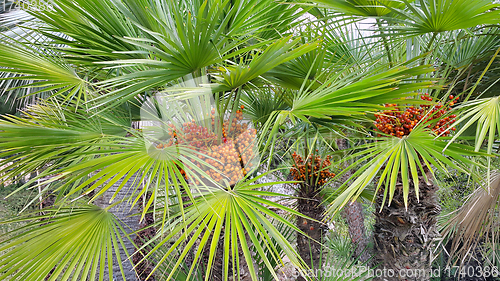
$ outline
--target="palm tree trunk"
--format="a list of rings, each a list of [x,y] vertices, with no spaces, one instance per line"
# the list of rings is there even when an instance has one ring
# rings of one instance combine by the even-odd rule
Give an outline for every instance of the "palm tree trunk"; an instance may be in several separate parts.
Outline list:
[[[323,205],[321,205],[321,199],[319,195],[318,188],[310,187],[308,188],[313,189],[309,192],[302,192],[298,194],[299,198],[297,202],[298,203],[298,207],[297,211],[306,216],[317,221],[301,218],[297,218],[297,227],[307,235],[307,237],[301,234],[297,234],[297,247],[300,257],[313,269],[317,269],[321,267],[322,249],[321,244],[326,229],[325,225],[321,222],[323,218],[323,214],[325,210]],[[306,182],[301,185],[301,191],[305,190]],[[303,280],[301,276],[298,280]]]
[[[368,250],[369,239],[367,235],[366,236],[365,220],[363,212],[363,206],[359,201],[355,201],[350,204],[346,205],[343,209],[341,214],[346,221],[348,228],[349,234],[353,245],[355,249],[353,255],[354,253],[355,258],[359,258],[360,261],[365,262],[370,259],[370,253]]]
[[[224,239],[219,239],[214,259],[213,260],[212,268],[210,274],[209,280],[220,281],[224,280],[224,272],[223,268],[224,254]],[[210,253],[210,249],[209,245],[206,245],[203,251],[203,266],[201,267],[203,271],[203,278],[206,274],[206,269],[208,265]],[[231,276],[231,271],[232,267],[230,266],[229,276]],[[210,241],[214,238],[211,234],[209,241]],[[220,236],[223,237],[223,232]]]
[[[131,204],[125,201],[110,208],[109,212],[113,213],[122,223],[123,228],[131,232],[139,229],[139,219],[135,216],[129,216],[137,211],[131,210]],[[121,247],[120,250],[120,256],[126,280],[129,281],[138,281],[137,275],[133,267],[132,260]],[[110,206],[109,202],[111,198],[123,181],[121,179],[114,184],[100,197],[94,203],[101,208],[105,208]],[[133,189],[131,189],[132,184],[136,176],[132,176],[125,184],[114,200],[114,202],[122,200],[129,197],[132,193]],[[113,275],[115,280],[122,280],[122,277],[119,266],[115,260],[113,260]],[[134,244],[126,238],[123,238],[124,244],[129,255],[133,254],[135,250]],[[103,277],[105,281],[112,281],[108,279],[108,268],[106,265]],[[134,237],[130,238],[134,240]]]
[[[363,207],[361,203],[357,201],[346,205],[343,209],[341,213],[346,222],[348,226],[348,229],[352,243],[355,249],[354,252],[354,256],[363,262],[368,261],[370,257],[370,253],[367,249],[369,243],[369,239],[366,233],[365,222],[365,217],[363,211]],[[349,147],[347,139],[339,139],[335,142],[340,150],[347,150]],[[353,173],[351,169],[341,177],[342,183],[346,182]],[[347,162],[342,168],[348,167]]]
[[[379,213],[383,198],[383,190],[377,194],[376,203],[377,209],[376,214],[376,223],[374,227],[375,253],[375,263],[380,263],[379,269],[386,270],[387,274],[378,280],[400,280],[398,274],[404,271],[405,275],[404,280],[417,280],[421,281],[430,280],[429,275],[431,268],[431,253],[434,239],[438,237],[439,233],[436,226],[437,218],[441,209],[436,198],[437,185],[431,183],[427,184],[421,175],[419,186],[420,201],[417,200],[414,188],[411,184],[408,202],[408,210],[405,209],[403,198],[402,184],[400,182],[396,187],[395,194],[390,206],[386,203]],[[389,269],[395,274],[392,278],[390,275]],[[412,273],[412,278],[407,274]]]
[[[133,256],[133,262],[136,266],[136,271],[138,275],[138,279],[141,281],[149,280],[150,281],[156,281],[156,278],[154,274],[148,278],[154,268],[154,265],[150,258],[144,259],[144,257],[152,250],[152,246],[145,247],[145,248],[139,251],[144,245],[154,237],[156,233],[156,229],[154,226],[154,218],[153,213],[149,212],[154,208],[151,207],[145,215],[145,217],[140,226],[142,230],[138,232],[134,241],[136,245],[135,251],[137,251]],[[142,212],[144,210],[142,206],[144,206],[149,200],[151,196],[151,192],[149,192],[142,197],[138,212]]]

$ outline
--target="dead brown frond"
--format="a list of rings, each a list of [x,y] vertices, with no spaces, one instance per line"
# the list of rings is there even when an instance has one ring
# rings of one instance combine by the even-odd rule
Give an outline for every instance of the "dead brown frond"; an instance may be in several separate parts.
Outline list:
[[[493,173],[490,186],[485,185],[478,188],[473,192],[462,207],[450,215],[452,216],[446,224],[442,232],[443,237],[443,241],[449,241],[451,238],[451,248],[449,253],[451,257],[456,257],[461,265],[474,251],[479,241],[482,241],[484,244],[492,246],[493,252],[499,240],[500,231],[499,227],[500,207],[499,209],[500,196],[500,170]]]

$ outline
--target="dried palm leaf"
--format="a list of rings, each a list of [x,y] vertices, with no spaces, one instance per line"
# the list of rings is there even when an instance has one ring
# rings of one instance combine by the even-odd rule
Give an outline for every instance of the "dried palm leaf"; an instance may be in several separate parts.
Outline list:
[[[451,218],[447,222],[442,231],[443,237],[443,241],[451,241],[450,256],[458,258],[455,262],[463,263],[473,252],[480,241],[488,245],[492,245],[495,250],[495,245],[499,242],[500,228],[500,223],[498,219],[500,215],[500,207],[498,203],[500,200],[500,170],[492,173],[490,189],[488,191],[487,185],[478,187],[469,197],[464,205],[455,212],[450,214]]]

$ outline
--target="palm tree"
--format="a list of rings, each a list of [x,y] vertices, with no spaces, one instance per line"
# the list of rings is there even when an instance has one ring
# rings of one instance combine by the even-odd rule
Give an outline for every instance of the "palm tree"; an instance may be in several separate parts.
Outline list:
[[[162,244],[169,239],[159,239],[168,231],[168,237],[193,231],[191,225],[202,205],[207,204],[212,211],[219,210],[220,201],[191,198],[193,207],[170,214],[177,203],[171,203],[168,196],[159,203],[158,184],[167,184],[174,178],[173,189],[178,196],[185,181],[178,178],[180,160],[176,157],[154,163],[155,159],[147,160],[141,133],[130,129],[130,122],[137,117],[135,101],[140,99],[151,90],[161,89],[178,78],[190,73],[199,75],[217,65],[226,70],[212,75],[220,82],[217,89],[223,101],[238,93],[241,86],[276,66],[314,48],[314,44],[295,47],[298,40],[289,41],[285,38],[277,42],[273,38],[289,33],[294,24],[282,24],[301,16],[296,7],[260,2],[252,9],[245,8],[257,3],[252,1],[242,5],[216,1],[206,5],[194,2],[174,3],[167,2],[157,3],[157,12],[162,24],[150,12],[151,3],[126,2],[119,4],[112,2],[102,3],[98,9],[89,1],[79,2],[59,1],[53,10],[35,13],[33,21],[42,26],[37,32],[47,38],[42,49],[31,42],[17,42],[5,36],[1,52],[10,58],[2,61],[7,73],[15,73],[10,79],[22,79],[29,75],[33,82],[23,86],[42,88],[33,94],[49,93],[53,98],[26,109],[26,115],[18,119],[12,118],[4,123],[8,127],[18,124],[18,129],[39,130],[39,134],[52,136],[37,144],[33,143],[23,152],[4,147],[2,154],[12,160],[17,160],[15,167],[10,167],[9,174],[27,173],[47,163],[51,166],[41,174],[55,176],[51,181],[64,180],[56,191],[60,194],[60,204],[78,194],[94,192],[93,202],[115,186],[117,190],[111,199],[125,201],[129,198],[134,201],[145,191],[152,190],[153,196],[148,204],[162,204],[167,212],[163,211],[160,234],[154,239]],[[225,248],[233,250],[238,240],[246,246],[246,232],[254,233],[250,238],[256,246],[256,239],[275,236],[289,257],[300,267],[300,263],[290,245],[281,239],[278,232],[265,233],[269,225],[253,230],[236,222],[236,218],[248,213],[258,211],[260,222],[262,214],[272,215],[260,207],[261,200],[252,207],[241,202],[235,206],[230,196],[223,207],[227,210],[227,218],[218,218],[219,224],[210,223],[192,233],[212,232],[214,226],[220,231],[223,221],[226,225]],[[114,247],[97,248],[80,254],[89,259],[82,276],[99,266],[100,276],[104,275],[104,258],[111,258]],[[143,172],[142,180],[156,178],[127,198],[118,195],[135,172]],[[245,187],[253,181],[248,181],[245,185],[234,187],[234,196],[241,187],[243,197],[246,192],[258,187]],[[215,248],[205,240],[197,246],[210,248],[210,260],[214,260]],[[107,232],[93,233],[95,241],[106,241]],[[56,14],[65,14],[68,22],[56,22],[52,20]],[[123,64],[111,71],[98,63]],[[130,38],[153,40],[157,43],[145,45]],[[64,268],[69,260],[55,260],[52,264]],[[248,247],[242,247],[246,262],[251,264]],[[256,249],[262,255],[264,249],[273,249],[274,245],[266,244]],[[68,243],[65,247],[58,248],[62,253],[78,245]],[[238,61],[243,67],[234,67],[230,58],[241,57]],[[61,154],[49,155],[46,151],[57,147]],[[215,222],[213,212],[201,218]],[[103,105],[114,106],[113,110],[101,111]],[[257,42],[250,42],[256,33],[260,34]],[[249,61],[249,56],[253,51],[258,56]],[[207,13],[213,16],[209,22],[204,19]],[[96,35],[93,39],[87,36],[90,30]],[[38,160],[26,166],[29,158]],[[192,13],[183,13],[185,6],[190,9]],[[140,187],[137,183],[130,186],[132,190]],[[164,18],[166,11],[174,17]],[[190,235],[192,242],[199,235]],[[220,236],[214,235],[212,240],[217,241]],[[60,269],[52,278],[62,274]],[[203,33],[202,43],[197,36]],[[125,86],[120,80],[132,83]],[[227,279],[227,260],[224,264]],[[72,166],[76,173],[68,173]],[[45,274],[45,268],[36,273]],[[257,223],[255,215],[251,224]],[[193,246],[186,240],[187,248]],[[88,263],[93,259],[93,269]],[[41,275],[31,275],[35,280]],[[74,274],[82,272],[80,267]]]
[[[52,11],[43,11],[34,15],[34,21],[44,26],[36,31],[49,39],[43,49],[4,38],[2,53],[10,58],[1,65],[9,68],[7,72],[19,74],[18,78],[29,74],[34,82],[25,86],[43,88],[40,92],[49,93],[55,98],[29,108],[23,118],[6,122],[6,127],[16,123],[27,130],[38,128],[54,138],[32,146],[24,153],[17,153],[4,146],[3,155],[20,159],[9,173],[26,173],[44,163],[50,163],[50,168],[43,173],[56,175],[53,181],[64,179],[64,184],[57,191],[61,196],[61,204],[71,196],[94,191],[93,201],[121,181],[113,198],[119,202],[137,198],[145,191],[152,190],[152,201],[165,216],[160,215],[160,235],[154,239],[159,243],[166,232],[170,238],[180,233],[194,231],[189,226],[202,205],[213,207],[221,201],[193,199],[193,207],[174,213],[175,205],[168,197],[159,202],[158,187],[168,183],[179,195],[183,181],[172,183],[179,171],[179,159],[162,160],[151,166],[154,160],[148,160],[140,132],[130,129],[130,122],[138,117],[135,102],[151,91],[160,90],[176,79],[190,73],[199,75],[217,66],[224,67],[228,72],[213,73],[220,81],[217,92],[222,94],[221,101],[229,100],[241,86],[277,65],[316,47],[314,45],[297,47],[297,41],[273,40],[276,36],[287,35],[293,25],[283,23],[301,16],[295,7],[252,1],[241,5],[218,1],[205,5],[195,2],[174,3],[170,2],[157,3],[156,11],[161,21],[149,12],[152,3],[130,1],[119,4],[109,1],[97,8],[91,1],[72,2],[60,0]],[[228,215],[218,222],[232,223],[233,227],[225,226],[228,234],[223,236],[226,241],[248,243],[242,229],[247,233],[249,225],[235,224],[236,218],[250,212],[263,211],[245,204],[234,205],[230,196],[224,206]],[[125,198],[117,195],[135,172],[142,172],[148,183]],[[85,255],[96,260],[110,257],[114,251],[97,248]],[[251,231],[255,234],[250,239],[279,235],[277,231],[263,234],[270,225]],[[58,147],[61,154],[42,157],[41,148]],[[300,267],[299,259],[293,259],[294,251],[290,245],[277,238],[295,263]],[[104,103],[115,107],[102,113],[101,102],[114,93],[113,101]],[[115,63],[125,64],[110,72],[101,62]],[[210,260],[214,258],[215,250],[207,240],[197,246],[210,248]],[[52,17],[57,14],[65,14],[69,22],[54,22]],[[220,230],[223,224],[209,224],[212,229],[200,227],[200,231],[212,232],[214,227]],[[145,45],[130,38],[156,40],[155,44]],[[230,58],[241,57],[242,68],[233,66]],[[71,175],[62,171],[73,167],[79,171]],[[30,168],[24,166],[31,157],[37,158]],[[250,258],[248,247],[243,247],[246,263]],[[213,213],[207,213],[206,221],[214,220]],[[256,52],[257,57],[249,61],[250,52]],[[128,59],[137,60],[138,65],[129,65]],[[132,83],[128,86],[116,81],[121,79]],[[88,37],[88,31],[93,29],[94,39]],[[212,17],[210,21],[203,19],[208,12]],[[59,123],[57,116],[65,116],[63,123]],[[61,251],[68,251],[73,245],[69,244]],[[67,150],[62,152],[60,145],[67,145]],[[105,241],[98,236],[94,236],[95,241]],[[12,53],[9,49],[15,47],[22,46]],[[134,190],[140,186],[136,183],[130,187]],[[242,187],[242,195],[248,192],[246,187]],[[267,250],[276,246],[262,245]],[[85,125],[78,123],[82,120],[89,120]],[[183,13],[186,6],[192,13]],[[103,274],[104,263],[98,266]],[[217,241],[221,236],[214,236],[212,240]],[[63,139],[66,134],[76,136]],[[191,235],[193,242],[199,235]],[[237,74],[238,80],[233,80],[233,74]],[[204,33],[201,43],[198,36]],[[157,75],[156,83],[151,75]],[[258,4],[253,9],[245,8]],[[133,78],[137,74],[146,76]],[[226,266],[235,259],[225,262]],[[186,240],[187,248],[192,246]],[[172,18],[164,18],[167,13]],[[27,64],[19,64],[20,59]],[[125,114],[115,114],[122,110]],[[92,269],[86,266],[87,273]]]
[[[322,217],[316,212],[305,214],[262,197],[278,195],[260,189],[280,182],[256,184],[266,173],[257,175],[251,171],[227,184],[213,182],[214,174],[228,173],[222,168],[202,169],[202,156],[189,146],[167,145],[150,140],[148,132],[132,128],[132,122],[140,120],[141,107],[161,95],[182,101],[200,97],[193,94],[202,88],[213,101],[214,124],[220,124],[236,115],[242,100],[251,104],[270,91],[273,103],[263,110],[253,105],[254,124],[258,130],[256,147],[263,156],[259,164],[270,164],[278,139],[290,137],[302,144],[306,134],[315,137],[326,149],[333,141],[332,135],[347,129],[368,135],[373,128],[373,114],[386,110],[385,104],[421,104],[420,99],[408,99],[428,90],[435,100],[449,95],[439,85],[458,79],[466,70],[455,72],[455,65],[464,64],[465,69],[484,54],[472,52],[456,56],[452,63],[441,58],[453,51],[438,47],[447,37],[465,31],[471,37],[488,38],[497,34],[493,28],[476,30],[479,25],[496,24],[499,13],[489,1],[482,0],[472,4],[464,0],[424,0],[398,5],[389,2],[328,1],[327,7],[251,0],[233,1],[179,1],[125,0],[119,1],[57,0],[51,10],[30,12],[31,33],[42,39],[35,43],[4,34],[0,40],[0,65],[7,80],[41,97],[36,104],[26,107],[21,117],[6,116],[0,123],[0,164],[15,163],[1,171],[7,178],[31,173],[43,167],[44,171],[21,188],[52,185],[57,197],[56,206],[45,213],[50,223],[38,228],[40,217],[27,216],[20,219],[32,222],[0,245],[0,276],[0,280],[13,279],[41,280],[55,267],[50,280],[94,280],[96,276],[112,279],[114,259],[124,280],[129,272],[119,249],[132,256],[125,242],[134,235],[111,209],[134,208],[145,194],[151,194],[138,216],[143,219],[150,208],[155,220],[156,236],[142,246],[153,249],[144,258],[154,261],[156,270],[167,268],[162,274],[168,281],[183,275],[187,280],[197,275],[199,261],[206,256],[205,281],[216,271],[223,279],[240,278],[239,269],[246,266],[252,280],[258,280],[257,267],[263,267],[277,280],[275,268],[286,255],[301,272],[311,265],[302,248],[295,250],[283,230],[290,229],[305,237],[320,240],[296,225],[301,219],[317,223]],[[345,170],[358,169],[336,194],[329,211],[333,213],[360,195],[374,177],[379,176],[379,230],[387,227],[388,216],[395,212],[412,216],[401,215],[391,230],[402,235],[396,240],[384,239],[375,250],[397,249],[396,255],[422,268],[428,259],[427,250],[434,235],[436,211],[424,207],[434,207],[433,196],[436,189],[430,182],[432,168],[445,170],[449,166],[467,173],[462,164],[479,165],[467,157],[488,155],[437,136],[423,121],[407,135],[371,137],[350,156],[355,162]],[[346,35],[346,28],[357,31],[355,21],[373,17],[377,18],[376,37]],[[217,186],[207,190],[193,189],[193,183],[203,178]],[[271,212],[268,207],[280,209],[296,217],[295,222]],[[420,258],[406,257],[404,250],[411,246],[419,250]],[[399,266],[389,252],[382,262],[385,267]],[[174,107],[154,103],[154,112],[166,113]],[[403,237],[409,225],[425,231]],[[98,209],[94,204],[103,198],[112,204]],[[219,146],[228,139],[214,129]],[[171,123],[184,115],[166,115]],[[189,114],[210,113],[200,107]],[[202,82],[186,85],[186,77]],[[184,262],[191,254],[193,260],[186,269]],[[94,194],[89,201],[81,201],[89,193]],[[36,183],[38,179],[48,176],[52,179]],[[316,191],[301,197],[316,196]],[[437,62],[444,66],[435,71]],[[461,43],[471,39],[459,37]],[[198,125],[204,120],[193,118]]]
[[[459,167],[446,158],[474,165],[468,158],[460,158],[449,150],[453,145],[445,140],[441,143],[434,141],[431,145],[428,141],[434,139],[432,130],[425,129],[421,122],[409,132],[401,132],[402,136],[389,136],[390,140],[380,139],[374,143],[359,147],[352,159],[361,159],[344,171],[346,172],[367,160],[367,162],[350,177],[352,184],[343,184],[349,187],[341,193],[330,207],[330,211],[334,212],[361,193],[374,178],[378,181],[376,199],[379,210],[375,227],[375,252],[382,267],[397,270],[404,268],[430,268],[429,248],[432,244],[433,238],[437,237],[436,217],[440,211],[435,196],[436,186],[432,181],[432,170],[447,167]],[[475,30],[477,36],[485,34],[485,38],[463,37],[453,44],[439,45],[451,36],[462,34],[463,30],[493,21],[499,16],[494,9],[495,5],[486,1],[479,6],[467,6],[471,3],[464,1],[418,1],[404,5],[393,2],[351,1],[316,1],[324,7],[350,15],[376,19],[376,31],[385,49],[385,55],[389,64],[393,65],[411,59],[417,59],[422,66],[427,60],[440,67],[430,77],[442,79],[441,84],[450,83],[450,91],[465,71],[459,68],[470,69],[470,65],[485,55],[484,49],[474,48],[474,40],[479,40],[494,48],[496,31],[488,28]],[[443,100],[450,94],[437,88],[429,92],[434,96],[434,100]],[[405,110],[400,108],[390,113],[389,120],[397,120],[395,112]],[[430,56],[420,59],[421,53],[430,51]],[[471,155],[472,149],[462,151],[463,155]],[[459,49],[458,44],[469,47]],[[431,119],[434,114],[426,111]],[[447,133],[436,132],[441,135]]]
[[[450,246],[449,254],[452,258],[456,257],[460,265],[466,264],[479,244],[483,243],[493,250],[498,246],[495,238],[497,231],[493,219],[498,208],[499,177],[498,170],[491,171],[493,167],[497,166],[498,159],[487,158],[487,168],[485,172],[486,176],[480,183],[461,208],[447,217],[447,221],[443,225],[443,245],[448,242]],[[475,135],[475,151],[485,146],[488,153],[498,153],[498,143],[500,128],[500,115],[499,97],[491,94],[490,89],[494,86],[487,83],[480,84],[481,80],[485,77],[498,75],[495,70],[488,72],[489,68],[494,62],[499,49],[497,49],[485,68],[476,74],[470,70],[468,77],[478,77],[468,93],[457,121],[457,123],[462,125],[452,140],[456,140],[462,135]],[[466,101],[471,97],[475,95],[474,91],[482,86],[484,92],[477,99]],[[497,258],[494,254],[492,258],[487,259],[493,266]],[[483,94],[490,97],[482,98]],[[476,129],[470,132],[471,127]],[[489,250],[484,255],[488,255]]]

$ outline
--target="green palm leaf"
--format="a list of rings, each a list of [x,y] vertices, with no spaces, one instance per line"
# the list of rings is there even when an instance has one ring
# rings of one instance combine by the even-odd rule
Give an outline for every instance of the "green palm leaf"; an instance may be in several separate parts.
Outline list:
[[[162,61],[150,60],[132,60],[112,62],[102,62],[105,64],[115,63],[128,65],[133,64],[147,65],[150,64],[154,65],[157,69],[128,74],[107,80],[100,83],[102,87],[111,89],[118,87],[106,94],[98,97],[96,100],[100,106],[106,105],[113,106],[120,104],[151,88],[163,86],[168,82],[172,80],[186,75],[192,72],[223,61],[239,54],[247,52],[265,44],[258,45],[240,49],[223,57],[218,56],[220,51],[215,48],[211,50],[195,50],[198,55],[203,56],[203,60],[199,59],[191,59],[198,64],[195,68],[187,67],[188,64],[182,61],[177,62],[169,61],[167,53],[162,59]],[[297,46],[298,39],[291,40],[291,37],[286,37],[271,44],[252,58],[248,65],[242,64],[225,67],[219,74],[214,72],[214,76],[220,85],[212,90],[217,91],[225,91],[235,89],[265,73],[275,67],[295,58],[317,47],[316,43],[301,46]],[[236,45],[227,45],[223,51],[227,52]],[[131,80],[134,84],[123,87],[122,85],[125,81],[130,82]],[[155,53],[161,57],[162,51],[156,49]],[[179,65],[186,68],[181,69],[177,66],[174,70],[175,65]],[[193,42],[194,46],[200,44]],[[206,44],[212,48],[212,44]]]
[[[39,175],[31,180],[26,186],[45,176],[59,174],[61,168],[94,158],[95,153],[103,152],[99,146],[105,144],[109,147],[113,142],[124,138],[130,125],[130,119],[126,111],[115,110],[114,114],[108,113],[89,117],[87,112],[83,107],[72,104],[62,106],[57,98],[28,107],[24,113],[25,117],[14,117],[4,116],[4,120],[0,121],[0,162],[1,168],[0,173],[4,174],[3,181],[16,176],[25,176],[38,171]]]
[[[478,151],[482,147],[486,137],[488,141],[487,150],[490,155],[493,151],[493,145],[497,138],[498,133],[500,133],[500,96],[474,100],[462,105],[462,108],[467,108],[461,114],[456,123],[455,126],[460,123],[464,123],[452,139],[453,142],[470,127],[474,124],[476,125],[475,150]]]
[[[93,62],[105,60],[117,59],[146,58],[146,55],[141,50],[130,44],[120,39],[127,37],[137,37],[140,33],[127,17],[117,9],[115,1],[107,0],[98,3],[88,0],[71,1],[69,0],[61,0],[51,9],[46,9],[42,11],[34,11],[30,13],[44,24],[37,31],[42,34],[53,40],[53,44],[57,46],[62,52],[68,55],[69,61],[76,65],[94,67]]]
[[[378,17],[386,15],[391,12],[391,8],[404,8],[404,4],[400,1],[390,0],[348,0],[315,0],[312,2],[318,3],[320,7],[330,8],[336,11],[341,12],[348,15],[353,15],[369,17]]]
[[[64,208],[57,210],[45,210],[46,215],[33,218],[24,218],[1,222],[8,223],[16,221],[31,221],[29,224],[17,230],[6,239],[0,243],[0,251],[6,251],[0,257],[0,280],[31,280],[36,281],[43,280],[51,273],[49,280],[96,280],[97,274],[102,281],[106,267],[109,274],[109,280],[113,280],[113,263],[112,258],[116,259],[122,272],[122,277],[125,281],[119,250],[126,251],[122,241],[127,233],[120,223],[111,213],[93,206],[81,206],[76,208]],[[40,217],[46,219],[43,223],[39,221]]]
[[[411,68],[401,66],[396,68],[383,71],[379,68],[374,70],[377,74],[366,77],[364,71],[359,71],[352,75],[346,75],[348,79],[340,73],[335,74],[318,88],[311,91],[303,85],[300,91],[296,94],[291,102],[291,109],[273,112],[263,128],[264,132],[268,130],[272,133],[265,135],[261,135],[259,141],[267,147],[272,144],[279,127],[289,119],[293,124],[299,119],[309,124],[312,118],[328,121],[342,120],[341,123],[346,123],[363,118],[366,114],[384,108],[378,104],[391,103],[407,103],[406,99],[412,92],[432,87],[433,83],[429,81],[406,83],[402,81],[411,80],[414,75],[426,73],[434,69],[428,66],[420,66]]]
[[[0,66],[3,72],[11,75],[2,74],[2,79],[28,81],[30,83],[22,83],[17,87],[26,88],[33,88],[37,89],[29,94],[34,95],[42,92],[49,93],[53,95],[63,95],[69,97],[76,97],[83,100],[87,98],[88,92],[90,89],[88,82],[81,78],[75,69],[58,54],[51,50],[46,49],[44,50],[34,46],[30,43],[22,42],[10,42],[0,37]],[[15,87],[6,90],[15,90]]]
[[[491,155],[494,153],[493,149],[500,133],[500,96],[490,98],[478,99],[468,102],[462,105],[466,110],[463,111],[457,120],[456,126],[461,123],[463,123],[461,127],[451,141],[451,142],[455,141],[459,136],[463,135],[465,131],[474,125],[476,126],[475,141],[475,151],[479,151],[484,144],[484,141],[487,140],[487,153]],[[490,179],[491,162],[491,158],[488,158],[488,167],[487,178]],[[447,149],[448,147],[443,148]]]
[[[482,25],[495,24],[500,20],[500,11],[498,10],[499,4],[495,4],[491,1],[487,0],[470,1],[466,0],[417,0],[413,2],[405,0],[402,0],[406,9],[390,8],[394,12],[387,20],[394,20],[402,24],[401,26],[391,25],[389,28],[397,31],[399,35],[419,35],[429,33],[437,33],[454,30],[465,29]]]
[[[248,65],[238,65],[234,67],[227,67],[227,71],[222,73],[218,79],[222,87],[215,88],[218,90],[230,90],[235,89],[242,85],[275,68],[280,65],[303,55],[306,53],[311,51],[318,47],[318,42],[313,42],[299,46],[296,44],[301,40],[297,39],[293,40],[292,37],[287,37],[273,43],[259,54],[255,56]]]
[[[328,115],[346,115],[365,114],[380,108],[377,104],[390,99],[394,100],[405,97],[411,92],[432,86],[432,82],[408,83],[398,83],[403,80],[409,78],[417,73],[426,73],[434,69],[428,66],[420,66],[422,67],[408,68],[404,67],[396,68],[365,78],[348,85],[328,86],[332,81],[326,81],[324,85],[311,93],[305,92],[300,93],[294,101],[293,106],[289,112],[299,118],[303,118],[309,116],[320,118],[328,118]]]
[[[438,52],[437,57],[450,66],[456,68],[464,68],[476,62],[482,61],[487,59],[491,56],[491,52],[497,49],[500,43],[500,40],[498,35],[499,29],[495,27],[487,28],[477,31],[469,29],[451,32],[447,35],[453,39],[445,44],[441,44],[438,48]]]
[[[268,183],[256,184],[257,180],[269,174],[268,172],[250,180],[239,182],[233,189],[216,191],[194,200],[193,205],[185,209],[184,217],[172,218],[157,235],[155,239],[162,239],[148,255],[151,255],[170,241],[174,241],[167,251],[163,250],[164,255],[159,261],[155,269],[159,268],[164,261],[168,261],[171,255],[181,246],[185,245],[175,265],[170,267],[172,271],[168,275],[167,280],[174,278],[175,272],[191,249],[195,252],[193,263],[189,275],[194,272],[205,248],[209,249],[209,258],[205,275],[205,280],[209,280],[210,273],[213,268],[212,264],[216,254],[219,240],[223,240],[224,248],[224,281],[229,279],[229,264],[237,264],[240,250],[249,269],[252,280],[259,280],[254,267],[250,250],[251,244],[259,258],[275,279],[277,279],[273,264],[284,264],[279,253],[282,251],[289,257],[292,263],[299,269],[304,268],[304,263],[300,259],[290,243],[272,222],[276,222],[301,233],[299,229],[292,223],[267,208],[271,207],[281,209],[297,216],[304,216],[294,210],[260,197],[261,195],[270,196],[282,196],[284,195],[270,192],[259,191],[260,187],[265,187]],[[234,278],[238,278],[237,273],[233,270]],[[274,184],[288,182],[275,182]],[[195,241],[200,241],[197,246]],[[270,242],[274,240],[276,244]]]
[[[387,199],[390,204],[398,182],[402,183],[404,200],[407,207],[410,184],[413,186],[418,200],[419,177],[423,177],[428,181],[432,180],[433,172],[436,169],[446,173],[448,169],[456,169],[467,174],[471,172],[463,165],[480,165],[469,158],[472,156],[484,156],[489,155],[482,152],[474,152],[474,148],[463,145],[450,144],[444,154],[442,150],[448,145],[447,141],[436,139],[428,129],[417,127],[408,136],[377,139],[376,142],[356,147],[362,151],[352,154],[347,160],[354,159],[354,163],[337,176],[362,164],[340,189],[340,194],[329,207],[328,212],[332,213],[336,212],[351,200],[355,200],[373,180],[377,181],[377,190],[384,185],[384,197],[382,207]]]

